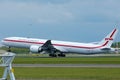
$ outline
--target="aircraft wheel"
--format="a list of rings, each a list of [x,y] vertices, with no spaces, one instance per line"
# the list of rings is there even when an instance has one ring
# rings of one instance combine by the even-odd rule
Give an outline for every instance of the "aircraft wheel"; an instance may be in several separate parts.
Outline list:
[[[10,46],[7,51],[7,52],[11,52]]]
[[[64,55],[63,53],[63,57],[66,57],[65,53]]]
[[[8,48],[7,52],[11,52],[10,48],[9,50]]]
[[[63,54],[58,54],[59,57],[65,57],[67,55]]]
[[[53,54],[53,57],[57,57],[57,55],[55,54]]]
[[[66,55],[64,54],[62,54],[62,57],[66,57]]]
[[[52,57],[52,54],[49,54],[50,57]]]
[[[49,54],[50,57],[57,57],[57,55],[55,54]]]
[[[61,55],[62,54],[58,54],[59,58]]]

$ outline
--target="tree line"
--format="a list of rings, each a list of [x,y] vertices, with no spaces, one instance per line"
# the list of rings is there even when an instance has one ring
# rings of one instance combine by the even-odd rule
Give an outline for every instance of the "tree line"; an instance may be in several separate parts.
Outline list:
[[[116,48],[116,47],[120,48],[120,42],[116,42],[112,44],[112,47]]]

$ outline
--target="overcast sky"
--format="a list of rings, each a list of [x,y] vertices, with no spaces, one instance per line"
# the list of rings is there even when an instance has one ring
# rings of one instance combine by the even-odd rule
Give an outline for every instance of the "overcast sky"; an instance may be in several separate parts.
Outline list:
[[[118,28],[120,31],[120,0],[0,0],[0,39],[11,36],[31,37],[47,39],[62,40],[82,42],[94,42],[102,40],[105,36],[115,28]],[[120,41],[120,33],[119,33],[115,41]]]

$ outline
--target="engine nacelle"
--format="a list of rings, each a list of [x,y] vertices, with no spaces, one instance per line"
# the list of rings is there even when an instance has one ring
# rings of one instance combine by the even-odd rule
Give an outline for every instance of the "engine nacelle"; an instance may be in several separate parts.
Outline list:
[[[34,53],[40,53],[42,51],[41,47],[36,45],[32,45],[30,48],[30,51]]]

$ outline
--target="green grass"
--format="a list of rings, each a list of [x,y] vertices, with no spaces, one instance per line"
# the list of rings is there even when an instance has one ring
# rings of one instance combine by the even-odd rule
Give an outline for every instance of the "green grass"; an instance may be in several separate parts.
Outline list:
[[[28,54],[29,53],[29,49],[25,48],[11,48],[11,52],[18,54]],[[0,49],[5,50],[7,51],[8,49],[9,48],[4,47],[0,48]]]
[[[13,69],[15,69],[15,75],[16,79],[32,79],[30,80],[39,79],[37,80],[43,79],[43,80],[45,79],[50,80],[54,79],[55,80],[59,79],[57,80],[64,80],[62,79],[67,80],[120,80],[120,68],[69,68],[71,67],[67,68],[59,68],[61,67],[55,68],[49,67],[43,68],[45,67],[35,68],[37,67],[31,68],[20,68],[17,67]],[[1,70],[0,73],[1,75]]]
[[[40,57],[39,56],[37,57],[32,55],[32,56],[27,53],[29,53],[29,49],[19,48],[10,48],[13,50],[11,51],[17,53],[17,55],[21,55],[21,54],[24,56],[20,57],[15,57],[15,59],[13,63],[16,64],[120,64],[120,56],[116,57],[109,57],[111,56],[107,57],[80,57],[78,58],[79,57],[75,58],[52,58],[46,57],[48,58],[42,58],[41,56],[43,56],[45,57],[49,55],[44,56],[44,55],[40,55]],[[4,47],[2,49],[6,50],[8,49]]]
[[[15,64],[120,64],[120,57],[93,57],[85,58],[87,57],[73,58],[44,58],[34,57],[36,58],[32,57],[25,58],[23,57],[24,58],[20,57],[16,57],[13,62]]]

